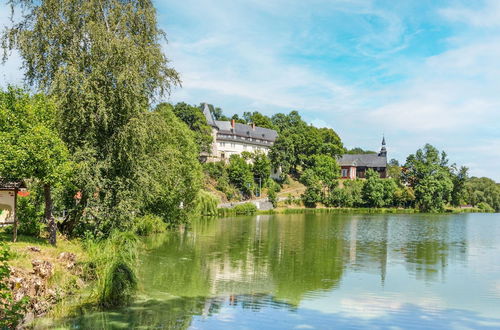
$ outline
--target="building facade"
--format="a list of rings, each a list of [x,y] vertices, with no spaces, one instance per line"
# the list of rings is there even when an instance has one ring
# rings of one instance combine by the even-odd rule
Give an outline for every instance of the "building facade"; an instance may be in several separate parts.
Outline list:
[[[381,151],[377,154],[345,154],[338,160],[341,167],[341,177],[344,179],[348,179],[365,178],[366,172],[369,168],[379,173],[381,178],[387,178],[387,154],[385,138],[383,138]]]
[[[210,154],[203,154],[202,157],[204,161],[212,161],[227,160],[231,155],[236,154],[240,155],[243,151],[252,152],[261,152],[267,155],[271,147],[274,143],[277,137],[277,132],[271,129],[259,127],[253,124],[249,125],[237,123],[233,120],[229,121],[219,121],[214,118],[208,104],[202,104],[204,114],[208,124],[212,127],[212,132],[213,142]]]

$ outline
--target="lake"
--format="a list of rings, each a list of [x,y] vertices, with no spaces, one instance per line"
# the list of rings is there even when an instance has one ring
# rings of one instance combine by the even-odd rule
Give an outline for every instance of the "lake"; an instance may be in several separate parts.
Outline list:
[[[57,324],[63,327],[98,329],[109,328],[275,329],[385,328],[424,329],[500,329],[500,214],[394,215],[293,214],[289,215],[265,215],[219,219],[199,219],[186,230],[151,237],[146,240],[147,249],[142,253],[139,271],[140,291],[132,306],[112,311],[88,314],[74,319],[61,321]]]

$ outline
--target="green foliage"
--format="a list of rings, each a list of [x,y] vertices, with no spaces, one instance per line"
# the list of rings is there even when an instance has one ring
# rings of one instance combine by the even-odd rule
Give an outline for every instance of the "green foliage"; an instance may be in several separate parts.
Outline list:
[[[0,241],[0,329],[15,329],[21,321],[26,311],[29,300],[27,296],[18,301],[14,299],[12,292],[7,283],[7,281],[10,275],[10,267],[7,265],[11,255],[8,246],[4,243]]]
[[[305,206],[309,208],[314,208],[322,199],[322,195],[321,190],[322,188],[319,177],[316,174],[313,169],[308,169],[303,172],[300,179],[302,183],[307,187],[305,191],[302,195],[301,198]]]
[[[85,185],[81,203],[87,201],[77,224],[77,231],[82,233],[90,230],[96,237],[106,236],[114,227],[123,230],[131,227],[132,215],[150,214],[160,216],[166,222],[172,224],[182,222],[193,205],[198,190],[201,185],[201,166],[198,161],[198,150],[193,140],[192,133],[172,112],[171,106],[163,104],[154,111],[145,113],[127,124],[116,138],[116,166],[112,166],[120,172],[115,175],[112,187],[95,188],[96,182],[76,183],[77,187]]]
[[[379,173],[369,168],[366,172],[366,181],[362,189],[363,199],[368,207],[383,207],[386,201],[385,198],[386,196],[384,183],[384,179],[381,179]]]
[[[269,155],[273,168],[281,168],[284,176],[290,173],[297,174],[297,169],[301,166],[305,165],[311,156],[316,155],[326,155],[334,158],[342,154],[344,150],[340,139],[336,133],[331,129],[325,128],[317,128],[313,126],[308,126],[296,111],[292,111],[289,115],[281,114],[277,114],[272,117],[273,124],[278,128],[279,136],[270,151]]]
[[[18,234],[28,235],[34,237],[40,237],[44,226],[41,221],[43,218],[43,211],[41,203],[37,202],[33,192],[29,196],[23,197],[18,196],[17,201],[17,215],[19,224],[18,229]]]
[[[271,172],[271,166],[269,158],[263,153],[261,152],[255,152],[252,156],[252,164],[251,169],[254,177],[257,181],[259,178],[263,181],[261,182],[265,182],[269,179]]]
[[[148,236],[152,234],[166,232],[166,224],[161,217],[153,215],[143,215],[145,216],[136,217],[134,220],[133,231],[137,234],[141,236]]]
[[[219,203],[219,199],[208,191],[200,190],[197,197],[195,201],[196,209],[196,213],[205,216],[213,216],[217,215],[217,208]]]
[[[377,152],[368,150],[363,150],[362,148],[356,147],[357,148],[350,149],[345,151],[346,154],[377,154]]]
[[[205,117],[198,107],[189,105],[183,102],[175,104],[173,110],[176,116],[181,120],[188,125],[188,126],[194,133],[196,145],[199,147],[199,152],[205,152],[210,153],[213,140],[212,135],[212,128],[208,125]]]
[[[426,212],[436,212],[444,210],[444,206],[451,201],[451,194],[453,190],[453,183],[448,165],[448,160],[445,152],[440,153],[434,146],[427,144],[423,149],[419,149],[415,154],[408,156],[402,177],[405,183],[414,189],[416,199],[416,203],[420,210]]]
[[[474,206],[478,206],[480,203],[486,203],[497,212],[500,212],[500,186],[492,180],[488,178],[482,178],[472,177],[466,181],[465,185],[465,189],[464,198],[465,202]]]
[[[4,92],[0,92],[0,176],[5,178],[22,179],[32,179],[38,181],[44,186],[45,207],[45,215],[46,221],[49,225],[50,239],[51,244],[56,244],[56,225],[52,213],[53,206],[52,199],[52,187],[59,185],[66,179],[72,168],[72,164],[69,160],[69,154],[65,144],[60,137],[56,127],[55,108],[55,103],[42,95],[31,96],[19,89],[9,88]]]
[[[271,129],[275,129],[275,125],[274,127],[272,120],[269,117],[262,114],[256,111],[252,112],[244,112],[243,117],[247,124],[254,124],[259,127],[267,128]]]
[[[398,161],[394,159],[392,159],[388,162],[387,167],[387,171],[388,177],[393,178],[398,183],[400,183],[402,174],[402,169]]]
[[[362,197],[362,192],[364,184],[364,180],[357,179],[355,180],[347,180],[343,182],[343,188],[337,187],[330,191],[330,193],[326,196],[324,204],[328,206],[345,207],[359,207],[365,204]]]
[[[65,231],[82,234],[90,229],[96,237],[108,235],[113,228],[128,229],[134,215],[150,213],[158,215],[172,222],[178,222],[196,196],[200,179],[199,166],[195,164],[199,155],[191,133],[174,115],[171,110],[150,111],[149,105],[170,91],[170,87],[179,83],[178,73],[169,67],[161,45],[164,33],[158,28],[155,9],[150,1],[93,0],[80,2],[51,0],[38,2],[23,0],[11,1],[16,19],[4,32],[2,45],[5,51],[16,49],[22,57],[27,82],[53,97],[56,107],[57,126],[76,166],[66,191],[65,206],[71,213],[64,225]],[[38,141],[29,152],[38,155],[31,161],[37,165],[49,159],[64,160],[64,148],[53,131],[37,127],[27,138]],[[78,193],[82,197],[76,201],[71,197]]]
[[[268,190],[268,201],[272,203],[272,204],[275,209],[278,205],[278,198],[275,186],[273,184]]]
[[[204,163],[203,166],[203,171],[211,178],[217,180],[219,179],[225,175],[227,175],[226,170],[225,164],[222,160],[218,162],[212,162]]]
[[[245,196],[250,197],[254,189],[254,179],[251,167],[244,158],[238,155],[231,155],[229,163],[227,170],[230,183],[234,184]]]
[[[458,169],[454,165],[450,168],[450,172],[453,185],[453,189],[451,193],[451,204],[454,206],[460,206],[464,201],[465,196],[466,192],[466,184],[468,177],[468,167],[461,167]]]
[[[306,160],[306,164],[303,168],[311,169],[324,187],[331,188],[337,185],[337,180],[340,175],[340,167],[337,162],[333,157],[323,154],[318,155],[312,155]]]
[[[488,203],[484,202],[480,202],[475,206],[481,210],[487,212],[495,212],[495,208],[494,210]]]
[[[108,239],[98,241],[91,239],[87,239],[84,244],[86,250],[89,255],[89,260],[91,260],[87,266],[87,272],[94,279],[96,284],[93,288],[92,297],[100,305],[107,308],[125,305],[129,302],[135,291],[137,286],[136,271],[136,265],[138,257],[139,240],[134,232],[119,232],[115,230],[110,235]]]
[[[239,204],[234,207],[233,210],[235,214],[240,215],[252,215],[256,213],[257,212],[257,208],[255,204],[251,203],[242,203],[244,204]]]

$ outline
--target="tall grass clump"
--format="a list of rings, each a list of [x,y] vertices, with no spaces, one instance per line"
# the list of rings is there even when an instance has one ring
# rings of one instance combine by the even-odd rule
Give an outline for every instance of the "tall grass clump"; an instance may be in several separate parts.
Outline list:
[[[215,196],[209,192],[202,190],[200,190],[195,200],[196,213],[205,216],[217,216],[217,207],[219,203],[219,199]]]
[[[135,218],[133,227],[133,231],[137,234],[141,236],[148,236],[152,234],[166,232],[166,224],[161,217],[153,215],[146,215],[139,217]]]
[[[113,231],[108,239],[100,241],[88,240],[85,243],[85,247],[89,255],[91,261],[88,265],[87,274],[95,280],[95,285],[91,297],[99,305],[106,308],[122,306],[129,303],[137,287],[136,269],[136,265],[138,257],[139,239],[134,232],[123,232]]]

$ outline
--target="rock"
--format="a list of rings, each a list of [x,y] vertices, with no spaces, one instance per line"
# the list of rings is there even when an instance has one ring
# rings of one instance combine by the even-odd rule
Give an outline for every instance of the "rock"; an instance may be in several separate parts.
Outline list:
[[[63,252],[59,255],[58,259],[62,261],[66,261],[66,266],[68,269],[72,269],[75,265],[76,260],[77,258],[75,254],[68,252]]]
[[[35,252],[41,252],[41,249],[38,247],[34,246],[30,246],[26,248],[28,251]]]
[[[33,260],[32,259],[32,263],[34,274],[35,274],[42,278],[46,278],[50,277],[53,273],[53,266],[50,262],[37,259]]]

